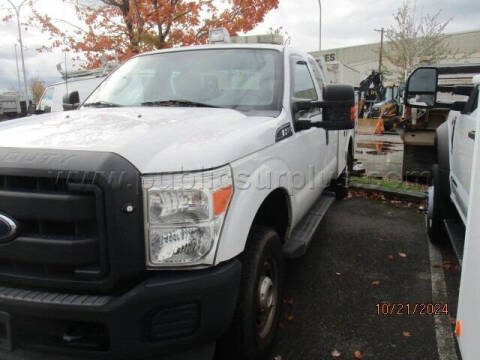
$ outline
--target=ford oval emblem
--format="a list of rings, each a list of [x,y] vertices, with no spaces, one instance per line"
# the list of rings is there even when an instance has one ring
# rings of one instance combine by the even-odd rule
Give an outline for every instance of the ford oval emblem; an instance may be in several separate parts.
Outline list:
[[[9,241],[12,240],[16,233],[18,228],[16,222],[10,218],[4,215],[0,214],[0,243],[4,243]]]

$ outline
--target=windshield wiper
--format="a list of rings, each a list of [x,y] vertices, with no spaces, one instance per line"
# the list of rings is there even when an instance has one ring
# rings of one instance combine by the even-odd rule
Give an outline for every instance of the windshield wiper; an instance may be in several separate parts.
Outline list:
[[[182,106],[199,107],[220,108],[219,106],[187,100],[183,100],[177,99],[179,100],[172,100],[154,101],[150,101],[141,103],[142,106]]]
[[[117,104],[105,101],[96,101],[98,102],[93,102],[84,104],[83,106],[88,107],[121,107],[122,105]]]

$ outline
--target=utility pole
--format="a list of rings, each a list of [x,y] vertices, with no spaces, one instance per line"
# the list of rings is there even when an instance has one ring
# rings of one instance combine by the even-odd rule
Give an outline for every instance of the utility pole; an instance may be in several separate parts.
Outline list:
[[[18,59],[17,44],[15,44],[15,55],[16,61],[17,79],[17,88],[19,92],[21,87],[20,75]]]
[[[318,0],[319,4],[319,51],[323,50],[322,49],[322,7],[321,0]]]
[[[24,0],[17,6],[15,6],[11,0],[7,0],[15,11],[17,19],[17,23],[19,40],[20,50],[22,63],[25,93],[25,98],[27,109],[29,100],[26,73],[24,57],[22,37],[20,19],[20,11],[22,7],[26,2],[28,0]]]
[[[384,41],[384,34],[385,30],[383,27],[380,29],[374,29],[374,31],[382,33],[381,34],[381,41],[379,57],[379,68],[378,72],[381,73],[382,71],[383,59]]]

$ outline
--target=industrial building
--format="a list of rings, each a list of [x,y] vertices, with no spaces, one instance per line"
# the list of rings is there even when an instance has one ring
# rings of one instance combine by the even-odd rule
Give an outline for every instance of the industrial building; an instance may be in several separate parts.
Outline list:
[[[322,56],[326,63],[338,63],[343,64],[359,72],[359,78],[363,80],[373,69],[377,70],[379,66],[379,58],[380,42],[376,43],[340,48],[330,49],[321,51],[311,52],[311,55],[318,59]],[[447,63],[480,63],[480,30],[475,30],[448,34],[448,42],[450,46],[457,53],[443,62]],[[387,41],[384,46],[389,46]],[[384,63],[387,67],[389,63]]]

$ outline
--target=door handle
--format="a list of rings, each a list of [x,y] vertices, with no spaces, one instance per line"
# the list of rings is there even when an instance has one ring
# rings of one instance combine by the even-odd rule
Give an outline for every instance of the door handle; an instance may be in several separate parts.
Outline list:
[[[471,139],[475,140],[476,135],[476,131],[471,131],[468,133],[468,137]]]

